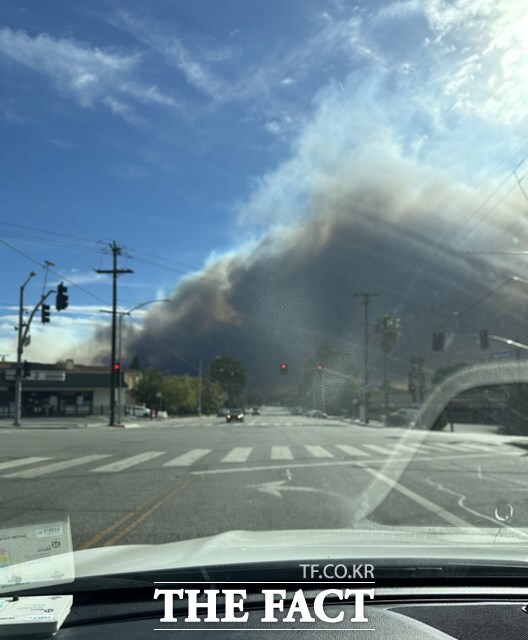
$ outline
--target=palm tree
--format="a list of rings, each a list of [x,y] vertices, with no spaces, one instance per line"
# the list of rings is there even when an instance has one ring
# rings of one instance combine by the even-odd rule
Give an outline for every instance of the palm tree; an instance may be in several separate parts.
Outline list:
[[[388,357],[399,340],[401,333],[401,323],[398,318],[394,318],[388,315],[384,315],[376,319],[374,327],[374,336],[383,354],[383,377],[384,399],[384,406],[386,412],[389,406],[388,387]]]

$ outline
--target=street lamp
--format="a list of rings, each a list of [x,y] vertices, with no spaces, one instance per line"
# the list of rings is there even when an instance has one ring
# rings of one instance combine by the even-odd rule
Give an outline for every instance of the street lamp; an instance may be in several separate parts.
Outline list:
[[[167,299],[152,299],[139,304],[126,311],[118,311],[115,313],[119,316],[118,333],[118,353],[119,371],[117,395],[117,424],[120,424],[121,420],[122,392],[122,388],[123,370],[121,365],[122,355],[122,322],[124,316],[129,316],[137,310],[147,305],[159,302],[168,302],[171,300],[166,298]],[[112,311],[100,309],[99,311],[103,313],[112,313]],[[112,363],[114,367],[116,363]]]
[[[22,376],[21,365],[23,349],[23,320],[24,298],[24,290],[29,281],[37,274],[32,270],[24,283],[20,286],[19,307],[18,337],[17,342],[17,359],[15,379],[15,413],[13,426],[20,426],[22,395]]]

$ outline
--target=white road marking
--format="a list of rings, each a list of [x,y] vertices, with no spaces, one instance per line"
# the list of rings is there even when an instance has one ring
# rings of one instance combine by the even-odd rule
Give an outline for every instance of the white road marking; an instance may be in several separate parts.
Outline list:
[[[467,521],[448,511],[439,505],[433,502],[402,485],[397,482],[395,482],[378,471],[373,469],[365,468],[366,471],[375,478],[388,485],[394,490],[398,492],[452,525],[460,527],[471,527],[472,525]]]
[[[378,453],[387,454],[385,455],[390,455],[394,452],[393,451],[384,447],[378,445],[368,444],[367,444],[362,445],[366,448],[370,449]]]
[[[289,460],[293,459],[293,455],[289,447],[283,446],[273,446],[271,449],[271,460]]]
[[[364,452],[352,446],[348,445],[335,445],[336,447],[348,455],[357,456],[369,456],[370,454]]]
[[[360,468],[367,468],[367,465],[383,464],[387,462],[387,458],[378,458],[367,461],[359,460],[335,460],[323,462],[302,462],[304,463],[291,462],[284,464],[250,466],[234,468],[222,468],[203,470],[190,471],[189,473],[193,475],[206,475],[230,473],[265,471],[282,470],[300,468],[331,467],[344,466],[348,466]],[[430,455],[414,456],[411,461],[408,456],[391,459],[391,463],[400,462],[406,465],[411,462],[424,461],[431,461]],[[469,453],[464,456],[464,460],[471,458],[488,458],[491,454],[479,453]],[[507,457],[514,456],[525,456],[525,451],[514,451],[516,452],[501,453],[500,455]],[[453,461],[453,455],[445,455],[437,456],[434,461],[443,460]]]
[[[181,466],[189,466],[191,465],[212,451],[211,449],[194,449],[173,459],[163,464],[164,467]]]
[[[48,457],[29,457],[20,459],[12,460],[0,463],[0,470],[5,469],[31,464],[51,459]]]
[[[319,458],[334,458],[333,454],[328,451],[321,446],[309,445],[305,445],[306,450],[314,457]]]
[[[115,473],[160,456],[164,454],[164,452],[145,452],[145,453],[122,459],[104,466],[92,470],[92,473]]]
[[[21,471],[9,474],[5,474],[4,477],[33,478],[55,472],[96,461],[111,456],[108,454],[95,454],[69,460],[65,460],[40,466],[33,469]]]
[[[493,445],[478,444],[462,443],[458,443],[452,446],[455,448],[459,448],[465,450],[470,450],[475,449],[484,451],[488,452],[492,452],[491,451],[490,447]]]
[[[395,449],[407,449],[415,452],[420,449],[431,452],[438,452],[438,448],[430,445],[424,445],[417,442],[416,444],[404,444],[398,443],[395,447]],[[445,450],[441,450],[442,452]]]
[[[251,453],[252,449],[251,447],[235,447],[220,461],[223,463],[241,463],[247,461]]]

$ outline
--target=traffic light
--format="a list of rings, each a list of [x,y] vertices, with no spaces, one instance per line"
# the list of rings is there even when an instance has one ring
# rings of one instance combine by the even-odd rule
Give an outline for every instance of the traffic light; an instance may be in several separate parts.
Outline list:
[[[489,347],[489,342],[488,331],[483,329],[484,330],[480,330],[479,335],[480,348],[483,349],[488,349]]]
[[[279,369],[281,374],[287,374],[287,364],[285,363],[281,363]]]
[[[23,363],[23,377],[25,378],[30,377],[31,373],[31,365],[29,362],[25,361]]]
[[[42,304],[41,311],[41,317],[42,323],[49,323],[50,321],[50,305],[46,304]]]
[[[323,365],[321,364],[317,364],[316,367],[316,369],[318,373],[322,373],[324,369]]]
[[[120,370],[121,369],[120,364],[119,362],[114,362],[113,368],[114,372],[118,373]]]
[[[432,344],[432,350],[435,351],[443,351],[444,349],[445,335],[443,332],[436,332],[438,333],[433,333]]]
[[[68,288],[61,282],[58,287],[56,298],[56,308],[58,311],[66,309],[68,306],[69,297],[67,294]]]

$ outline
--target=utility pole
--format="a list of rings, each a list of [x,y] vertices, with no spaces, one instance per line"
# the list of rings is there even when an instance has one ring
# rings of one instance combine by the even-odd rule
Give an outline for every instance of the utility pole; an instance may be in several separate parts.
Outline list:
[[[200,359],[199,366],[199,374],[198,372],[199,377],[198,381],[199,385],[198,394],[198,415],[201,416],[202,414],[202,393],[203,389],[202,374],[202,362]]]
[[[364,307],[364,397],[365,423],[369,424],[369,381],[368,358],[368,344],[369,336],[368,311],[371,297],[376,297],[380,294],[365,292],[360,293],[355,293],[354,296],[362,298],[362,303]]]
[[[130,269],[117,269],[117,262],[118,258],[121,254],[121,249],[114,240],[109,246],[113,257],[113,268],[109,270],[96,269],[95,272],[103,274],[112,274],[113,278],[112,313],[111,359],[110,372],[110,413],[109,426],[115,426],[116,404],[116,373],[121,377],[121,367],[116,372],[116,348],[117,326],[117,276],[123,274],[130,274],[134,272]]]

